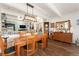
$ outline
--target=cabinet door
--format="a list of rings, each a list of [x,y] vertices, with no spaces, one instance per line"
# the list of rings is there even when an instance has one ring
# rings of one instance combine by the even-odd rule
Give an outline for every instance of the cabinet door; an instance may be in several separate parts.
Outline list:
[[[49,22],[44,22],[44,32],[49,32]]]
[[[64,36],[64,41],[70,43],[72,43],[72,34],[70,33],[66,33]]]

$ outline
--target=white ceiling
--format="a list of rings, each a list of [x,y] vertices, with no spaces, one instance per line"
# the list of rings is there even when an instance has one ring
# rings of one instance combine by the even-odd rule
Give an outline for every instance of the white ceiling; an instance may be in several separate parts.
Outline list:
[[[34,7],[34,15],[40,16],[48,19],[52,19],[56,17],[64,17],[62,16],[73,12],[78,12],[79,10],[79,4],[77,3],[29,3],[32,4]],[[23,12],[24,13],[28,12],[26,11],[27,9],[27,7],[25,3],[7,3],[4,5],[7,5],[15,8],[16,9],[17,9]]]
[[[60,4],[55,4],[55,5],[61,13],[62,15],[70,13],[79,11],[79,4],[77,3],[58,3]]]

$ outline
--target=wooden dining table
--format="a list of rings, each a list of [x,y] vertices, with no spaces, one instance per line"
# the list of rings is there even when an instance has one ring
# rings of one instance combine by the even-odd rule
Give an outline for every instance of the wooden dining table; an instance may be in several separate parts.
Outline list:
[[[19,39],[15,42],[16,54],[18,56],[20,56],[21,48],[20,50],[21,47],[26,45],[27,40],[19,40]],[[46,41],[45,43],[42,39],[42,35],[37,35],[36,37],[38,38],[34,40],[37,42],[41,40],[43,44],[42,45],[42,46],[46,46]],[[30,36],[29,35],[29,37],[30,37]]]

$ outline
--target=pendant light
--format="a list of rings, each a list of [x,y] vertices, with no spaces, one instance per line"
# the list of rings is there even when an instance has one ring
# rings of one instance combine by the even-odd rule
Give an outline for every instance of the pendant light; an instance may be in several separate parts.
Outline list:
[[[24,20],[32,21],[36,21],[36,19],[34,15],[33,14],[33,8],[35,7],[28,3],[26,4],[27,6],[27,14],[24,15]],[[31,7],[32,13],[31,11],[31,15],[29,15],[28,10],[29,12],[28,7]]]

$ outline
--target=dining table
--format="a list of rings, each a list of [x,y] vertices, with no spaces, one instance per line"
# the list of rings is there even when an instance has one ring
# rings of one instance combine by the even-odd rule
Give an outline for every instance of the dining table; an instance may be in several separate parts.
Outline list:
[[[18,56],[20,56],[21,51],[21,47],[25,46],[27,41],[28,40],[19,40],[19,39],[15,41],[16,54]],[[42,37],[42,35],[37,35],[36,38],[38,38],[34,40],[37,42],[41,40],[42,42],[41,48],[43,46],[46,46],[46,41],[44,40],[43,42]],[[29,36],[28,36],[26,37],[31,37]],[[44,41],[45,41],[45,42],[44,43]]]

